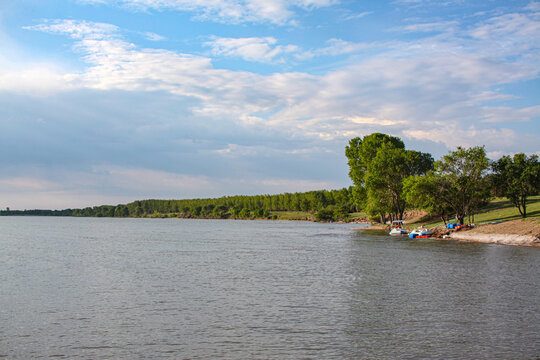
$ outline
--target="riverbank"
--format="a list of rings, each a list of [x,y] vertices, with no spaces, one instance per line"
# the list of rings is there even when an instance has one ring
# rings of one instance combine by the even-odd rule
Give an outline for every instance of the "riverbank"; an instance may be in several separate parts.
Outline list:
[[[456,230],[448,229],[442,225],[431,227],[426,227],[434,233],[432,237],[441,239],[452,240],[462,242],[472,242],[535,247],[540,248],[540,218],[536,217],[534,218],[522,219],[486,224],[480,224],[470,228],[466,227]],[[390,225],[373,223],[361,229],[390,231]],[[416,227],[421,225],[417,222],[405,223],[404,228],[411,232]]]
[[[540,247],[540,225],[539,218],[529,218],[509,221],[493,224],[485,224],[476,226],[470,230],[466,229],[449,234],[448,238],[459,241],[488,243],[523,246]]]

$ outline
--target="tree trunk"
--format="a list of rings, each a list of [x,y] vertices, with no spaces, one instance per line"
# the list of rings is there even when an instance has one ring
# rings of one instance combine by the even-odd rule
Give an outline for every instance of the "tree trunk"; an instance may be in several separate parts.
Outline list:
[[[446,228],[447,223],[445,218],[442,214],[441,217],[441,218],[444,224],[445,228]]]

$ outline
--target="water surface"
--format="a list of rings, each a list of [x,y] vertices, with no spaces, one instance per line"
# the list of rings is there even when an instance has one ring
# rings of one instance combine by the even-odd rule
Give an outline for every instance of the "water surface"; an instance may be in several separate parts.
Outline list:
[[[540,356],[540,249],[480,244],[463,244],[429,239],[411,240],[363,230],[352,230],[351,225],[298,222],[26,217],[1,217],[0,222],[0,357],[27,359],[35,358],[106,359],[112,358],[237,359],[419,359],[534,359]]]

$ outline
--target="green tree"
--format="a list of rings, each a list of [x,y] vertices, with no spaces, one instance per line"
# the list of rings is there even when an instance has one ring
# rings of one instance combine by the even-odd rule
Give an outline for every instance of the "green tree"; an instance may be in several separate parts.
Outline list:
[[[393,210],[391,204],[391,200],[390,195],[386,189],[380,188],[374,188],[372,187],[368,189],[366,199],[363,205],[363,210],[369,215],[371,220],[378,221],[382,224],[386,223],[390,216]]]
[[[477,146],[469,148],[458,147],[456,151],[451,152],[435,163],[435,170],[432,174],[433,178],[431,180],[436,191],[434,195],[437,199],[453,210],[459,223],[463,224],[466,216],[470,217],[481,207],[486,203],[490,196],[489,189],[485,176],[489,167],[489,162],[486,156],[484,147]]]
[[[494,172],[492,177],[497,195],[506,196],[518,209],[524,219],[527,215],[527,197],[537,195],[540,191],[540,165],[537,154],[527,157],[524,153],[514,154],[513,158],[509,156],[504,156],[500,159],[492,164],[492,168]]]
[[[420,175],[424,174],[433,167],[433,160],[430,154],[399,148],[395,148],[393,144],[388,143],[382,145],[379,149],[374,159],[369,163],[365,177],[365,183],[368,190],[368,196],[377,198],[370,201],[371,205],[377,204],[379,211],[383,209],[391,213],[393,219],[402,220],[406,207],[406,198],[403,192],[403,183],[406,178],[413,175]],[[385,206],[381,206],[383,201],[388,202],[390,209]]]
[[[436,176],[435,178],[432,171],[431,171],[423,176],[410,176],[404,180],[404,191],[406,198],[408,204],[417,209],[422,209],[427,211],[429,215],[435,215],[439,216],[446,226],[448,214],[449,216],[454,210],[446,203],[441,201],[439,198],[439,191]]]
[[[356,207],[360,207],[362,203],[366,200],[367,192],[365,185],[365,179],[369,164],[375,157],[379,149],[385,144],[389,144],[394,148],[405,148],[403,141],[397,137],[392,136],[380,133],[373,133],[363,138],[359,137],[354,138],[349,141],[349,145],[345,149],[345,154],[348,160],[349,171],[349,175],[354,185],[352,193],[353,197],[353,201]]]
[[[320,209],[315,215],[315,219],[317,222],[326,221],[334,221],[335,219],[334,214],[334,210],[330,208],[326,208],[324,209]]]
[[[251,218],[251,214],[249,210],[248,209],[244,207],[244,209],[243,207],[239,213],[238,212],[238,217],[242,219],[246,219]]]

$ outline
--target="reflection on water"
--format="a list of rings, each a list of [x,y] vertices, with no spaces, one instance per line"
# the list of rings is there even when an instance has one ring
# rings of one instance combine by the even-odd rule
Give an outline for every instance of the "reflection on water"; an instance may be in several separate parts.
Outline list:
[[[392,238],[383,233],[349,229],[350,225],[280,222],[188,220],[11,217],[0,219],[0,355],[9,358],[104,358],[248,359],[316,358],[320,359],[367,358],[390,359],[534,358],[540,356],[540,250],[492,245],[463,244],[427,239]]]

